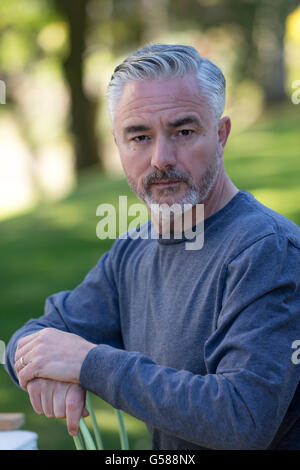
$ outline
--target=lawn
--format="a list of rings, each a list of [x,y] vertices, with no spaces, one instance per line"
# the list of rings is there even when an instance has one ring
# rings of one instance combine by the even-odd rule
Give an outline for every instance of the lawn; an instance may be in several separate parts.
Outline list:
[[[12,334],[30,318],[37,317],[42,314],[46,297],[55,292],[74,288],[95,264],[101,255],[111,248],[112,240],[99,240],[96,235],[97,216],[96,209],[100,203],[110,203],[118,207],[118,195],[129,195],[128,203],[139,202],[130,190],[125,179],[100,175],[95,171],[89,171],[80,177],[78,188],[69,196],[62,201],[42,205],[28,213],[0,222],[0,247],[1,253],[0,280],[2,288],[1,299],[1,322],[0,339],[7,342]],[[291,104],[265,114],[254,126],[240,134],[235,133],[234,128],[225,152],[226,169],[236,186],[251,192],[262,202],[300,225],[300,140],[299,123],[300,108]],[[65,421],[52,419],[35,414],[31,407],[27,394],[13,385],[4,368],[0,365],[0,412],[25,412],[26,422],[24,428],[39,433],[39,449],[74,449],[73,441],[66,431]],[[99,398],[93,395],[93,401],[106,449],[120,449],[117,421],[113,409]],[[144,423],[126,414],[125,419],[131,449],[150,449],[150,439]]]

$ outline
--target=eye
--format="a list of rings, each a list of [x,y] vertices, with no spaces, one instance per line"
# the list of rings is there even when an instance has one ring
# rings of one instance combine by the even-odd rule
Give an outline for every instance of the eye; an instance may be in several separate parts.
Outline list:
[[[191,136],[194,132],[194,130],[187,129],[183,129],[181,130],[177,133],[181,136],[186,137]]]
[[[149,137],[145,135],[139,135],[141,136],[137,136],[132,139],[134,142],[138,143],[143,142],[149,139]]]

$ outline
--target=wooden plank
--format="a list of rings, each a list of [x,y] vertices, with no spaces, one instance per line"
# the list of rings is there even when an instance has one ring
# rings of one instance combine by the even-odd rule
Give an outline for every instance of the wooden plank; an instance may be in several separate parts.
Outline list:
[[[25,419],[24,414],[22,413],[0,413],[0,430],[14,430],[18,429],[22,426],[24,425]]]

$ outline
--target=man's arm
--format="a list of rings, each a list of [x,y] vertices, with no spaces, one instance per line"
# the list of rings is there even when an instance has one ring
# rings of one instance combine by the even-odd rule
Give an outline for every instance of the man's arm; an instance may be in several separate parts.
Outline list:
[[[95,344],[103,343],[118,347],[123,348],[120,328],[118,294],[114,276],[114,246],[110,251],[104,254],[93,269],[87,275],[81,284],[72,291],[62,291],[47,298],[44,315],[39,318],[30,320],[11,337],[6,349],[6,369],[15,383],[19,385],[14,367],[15,355],[19,339],[46,328],[53,328],[78,335]]]
[[[265,449],[270,445],[286,413],[299,383],[300,368],[291,362],[292,343],[300,334],[300,248],[275,235],[269,235],[245,250],[229,263],[222,308],[217,328],[206,343],[205,356],[207,367],[207,375],[197,375],[185,370],[179,370],[159,365],[143,354],[119,350],[108,345],[100,345],[90,350],[81,368],[80,381],[82,386],[98,395],[116,408],[120,408],[166,433],[207,448],[216,449]]]

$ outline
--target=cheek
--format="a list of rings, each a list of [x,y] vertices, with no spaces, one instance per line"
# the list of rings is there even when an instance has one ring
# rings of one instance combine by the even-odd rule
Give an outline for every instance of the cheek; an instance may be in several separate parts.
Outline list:
[[[213,154],[213,148],[203,142],[203,143],[186,147],[181,147],[180,155],[179,159],[182,165],[191,169],[204,166],[207,164]]]
[[[134,182],[139,186],[143,185],[142,184],[142,179],[147,173],[148,166],[147,159],[141,155],[134,152],[123,152],[120,156],[122,165],[127,178]]]
[[[193,179],[197,179],[202,176],[205,172],[208,166],[214,162],[217,150],[216,145],[216,140],[212,141],[213,140],[203,139],[202,141],[188,148],[182,148],[182,151],[180,153],[180,158],[178,162],[181,168],[192,176]]]

